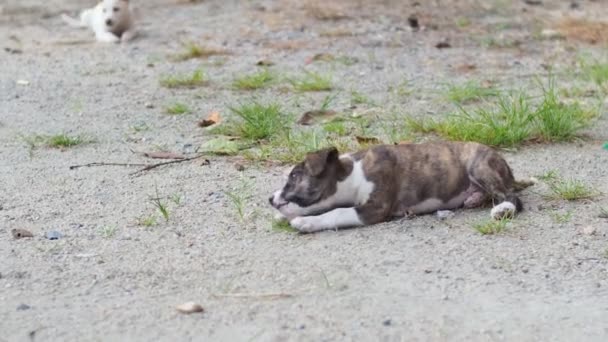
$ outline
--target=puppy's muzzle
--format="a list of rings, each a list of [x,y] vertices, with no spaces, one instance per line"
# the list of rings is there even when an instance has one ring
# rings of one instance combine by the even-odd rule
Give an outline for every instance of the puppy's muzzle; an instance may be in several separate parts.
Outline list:
[[[277,209],[289,203],[289,202],[282,197],[282,192],[283,191],[279,190],[269,197],[269,201],[271,205],[272,206]]]
[[[113,23],[112,19],[107,19],[105,23],[106,23],[107,26],[112,26],[113,24]]]

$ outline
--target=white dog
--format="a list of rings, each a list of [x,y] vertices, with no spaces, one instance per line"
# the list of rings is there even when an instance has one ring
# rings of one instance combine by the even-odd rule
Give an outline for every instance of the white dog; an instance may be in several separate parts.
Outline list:
[[[62,18],[65,22],[74,27],[88,27],[94,31],[97,41],[110,43],[125,42],[131,40],[136,34],[134,29],[133,16],[128,0],[103,0],[93,8],[84,10],[80,15],[79,21],[63,13]]]

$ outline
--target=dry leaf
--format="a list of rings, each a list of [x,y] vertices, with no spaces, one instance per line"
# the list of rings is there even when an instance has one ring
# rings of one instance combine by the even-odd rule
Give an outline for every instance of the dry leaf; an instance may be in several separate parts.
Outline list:
[[[12,236],[16,239],[26,238],[30,238],[34,236],[30,231],[23,229],[12,229],[11,232]]]
[[[476,69],[478,67],[474,64],[466,63],[456,66],[455,69],[459,72],[464,73],[472,71]]]
[[[583,41],[593,44],[602,43],[608,43],[608,23],[604,22],[594,22],[580,19],[566,18],[557,24],[557,30],[562,34],[569,39]]]
[[[303,125],[309,125],[313,124],[316,119],[317,121],[317,118],[327,118],[335,116],[338,112],[331,110],[312,110],[314,111],[309,111],[304,113],[297,122],[298,124]]]
[[[142,152],[143,156],[150,158],[157,159],[185,159],[185,156],[181,154],[173,152],[167,152],[162,151],[158,152]]]
[[[207,117],[207,118],[202,120],[198,122],[199,127],[207,127],[218,123],[222,120],[221,119],[219,112],[215,111],[210,113]]]
[[[375,137],[371,137],[355,136],[356,139],[359,144],[379,144],[380,142],[381,141],[377,138]]]
[[[313,62],[318,61],[330,62],[334,60],[336,60],[335,59],[334,55],[327,53],[318,53],[313,56],[306,59],[305,64],[309,64]]]
[[[188,302],[181,304],[176,307],[177,311],[182,312],[180,313],[188,314],[202,312],[204,311],[203,307],[199,304],[192,302]]]

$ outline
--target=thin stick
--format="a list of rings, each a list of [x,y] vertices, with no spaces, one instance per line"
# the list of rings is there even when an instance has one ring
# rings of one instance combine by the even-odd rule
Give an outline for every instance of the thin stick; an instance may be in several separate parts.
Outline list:
[[[79,165],[73,165],[68,168],[71,170],[83,167],[106,166],[125,166],[129,167],[138,166],[146,166],[149,164],[137,163],[112,163],[98,162],[94,162],[92,163],[85,164]]]
[[[130,173],[130,175],[135,175],[142,172],[148,171],[155,168],[166,165],[184,162],[193,160],[198,159],[204,157],[204,155],[198,155],[198,156],[182,159],[175,160],[164,162],[153,164],[149,164],[147,165],[143,168],[134,172]]]
[[[290,298],[294,296],[295,295],[284,293],[225,293],[223,294],[213,294],[214,297],[220,297],[243,298],[256,298],[275,299]]]

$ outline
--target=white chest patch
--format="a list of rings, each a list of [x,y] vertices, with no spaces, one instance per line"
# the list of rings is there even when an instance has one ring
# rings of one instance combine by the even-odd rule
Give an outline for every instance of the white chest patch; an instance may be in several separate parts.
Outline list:
[[[367,202],[374,189],[374,184],[365,177],[362,161],[357,161],[353,163],[352,172],[342,181],[337,183],[337,190],[334,196],[335,200],[335,203],[353,203],[355,206],[362,205]],[[341,158],[351,158],[347,155]]]

